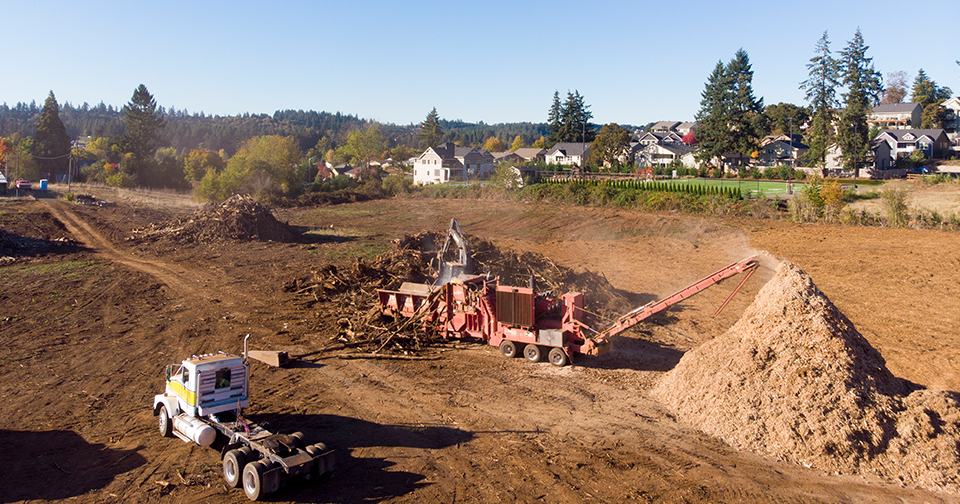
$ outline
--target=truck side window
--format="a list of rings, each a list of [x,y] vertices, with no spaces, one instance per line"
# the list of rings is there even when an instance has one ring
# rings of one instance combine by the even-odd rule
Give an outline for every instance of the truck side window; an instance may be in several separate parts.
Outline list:
[[[216,371],[215,378],[215,389],[230,388],[231,370],[228,368],[223,368]]]
[[[182,381],[184,385],[186,385],[189,379],[189,373],[188,369],[184,366],[182,373]]]

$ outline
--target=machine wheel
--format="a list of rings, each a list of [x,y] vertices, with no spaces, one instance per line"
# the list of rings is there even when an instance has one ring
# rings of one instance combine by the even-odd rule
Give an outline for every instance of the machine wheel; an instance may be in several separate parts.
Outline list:
[[[247,459],[244,453],[239,449],[234,449],[228,451],[224,456],[222,463],[224,477],[229,488],[236,488],[240,486],[244,470],[247,463]]]
[[[259,500],[262,496],[266,494],[263,482],[263,477],[265,470],[265,466],[262,461],[250,462],[245,466],[242,472],[242,483],[243,489],[247,497],[253,501]]]
[[[304,449],[304,440],[303,442],[304,435],[302,432],[298,431],[291,434],[290,436],[293,440],[293,444],[296,448],[300,449]]]
[[[548,359],[550,363],[558,367],[562,367],[568,364],[569,359],[566,353],[563,349],[558,347],[553,347],[548,354]]]
[[[518,354],[516,346],[514,342],[507,340],[503,340],[499,346],[499,348],[503,356],[507,358],[512,358],[517,356]]]
[[[528,361],[533,362],[539,362],[541,359],[541,350],[537,345],[533,344],[527,344],[524,349],[524,356]]]
[[[165,405],[161,405],[158,416],[158,425],[161,436],[166,437],[172,437],[172,424],[171,420],[169,416]]]

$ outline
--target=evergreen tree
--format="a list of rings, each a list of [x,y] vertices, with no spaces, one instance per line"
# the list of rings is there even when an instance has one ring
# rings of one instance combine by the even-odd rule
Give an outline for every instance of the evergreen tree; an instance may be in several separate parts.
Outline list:
[[[839,122],[838,133],[844,167],[854,172],[855,177],[859,177],[859,167],[865,161],[868,154],[870,141],[869,128],[866,121],[873,105],[877,103],[883,91],[881,74],[873,68],[872,59],[865,56],[869,46],[865,45],[861,32],[858,28],[853,39],[841,53],[842,83],[848,89],[844,96],[844,108]]]
[[[925,109],[931,104],[939,103],[949,99],[952,94],[952,90],[947,87],[940,87],[926,75],[925,71],[921,67],[913,84],[911,101],[921,105]]]
[[[835,90],[839,83],[839,63],[831,54],[827,32],[825,31],[815,47],[815,55],[807,65],[809,78],[801,83],[800,88],[805,91],[805,97],[811,108],[812,120],[807,133],[807,141],[809,149],[805,155],[805,159],[816,166],[825,167],[827,150],[834,141],[834,129],[835,109],[837,105]]]
[[[558,91],[555,90],[552,103],[548,115],[547,123],[550,133],[548,140],[551,144],[554,144],[560,142],[561,134],[561,119],[564,115],[564,111],[561,104]]]
[[[421,148],[425,149],[436,146],[440,144],[444,133],[439,125],[440,119],[435,106],[420,125],[420,130],[418,137]]]
[[[133,154],[133,168],[130,174],[135,176],[138,171],[148,169],[148,165],[157,149],[165,144],[161,137],[161,131],[165,126],[165,121],[162,114],[162,108],[158,110],[157,102],[142,83],[134,91],[131,101],[123,107],[126,133],[121,137],[119,142],[122,152]]]
[[[722,163],[722,156],[728,150],[727,137],[730,114],[729,110],[732,100],[732,80],[729,76],[726,68],[721,61],[718,61],[706,84],[701,96],[700,109],[694,118],[699,126],[696,135],[698,146],[695,156],[699,162],[713,166]]]
[[[741,48],[736,53],[734,57],[728,65],[727,72],[732,84],[732,98],[728,128],[730,150],[739,156],[748,155],[758,147],[759,139],[759,133],[756,126],[762,118],[763,104],[763,99],[754,97],[752,86],[753,73],[747,53]]]
[[[37,162],[41,176],[53,177],[58,170],[67,170],[71,145],[71,141],[66,132],[66,128],[59,115],[59,106],[51,90],[42,109],[38,123],[32,151],[34,158]]]

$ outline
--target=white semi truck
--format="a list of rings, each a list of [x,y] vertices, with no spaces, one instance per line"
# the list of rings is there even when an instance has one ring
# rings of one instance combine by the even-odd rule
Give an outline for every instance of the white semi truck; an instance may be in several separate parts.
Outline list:
[[[225,443],[221,450],[224,477],[228,485],[234,488],[242,486],[247,497],[254,501],[277,490],[284,479],[295,476],[318,478],[332,471],[335,463],[334,452],[322,443],[306,445],[300,432],[289,434],[275,434],[241,417],[241,410],[248,405],[249,371],[245,339],[243,357],[222,352],[191,357],[178,364],[167,365],[165,375],[165,393],[154,396],[153,411],[157,417],[160,432],[164,437],[176,436],[186,442],[193,442],[201,446],[211,446],[220,435]]]

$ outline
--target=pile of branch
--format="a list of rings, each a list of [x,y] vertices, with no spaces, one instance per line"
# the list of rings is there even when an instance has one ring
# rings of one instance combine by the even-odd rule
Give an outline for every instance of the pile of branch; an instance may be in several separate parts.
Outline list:
[[[429,231],[396,239],[393,248],[369,263],[359,257],[350,269],[340,269],[333,265],[326,265],[311,272],[309,276],[293,278],[285,286],[286,291],[295,293],[303,307],[315,310],[322,331],[336,330],[336,335],[329,335],[331,343],[327,348],[345,348],[336,345],[350,345],[372,355],[416,355],[425,348],[437,343],[433,334],[423,332],[422,317],[429,313],[430,301],[423,304],[423,311],[412,318],[386,319],[380,315],[377,289],[396,290],[405,282],[431,284],[437,277],[438,262],[436,256],[443,236]],[[550,290],[557,296],[569,291],[584,292],[588,310],[610,316],[624,311],[628,303],[603,276],[586,271],[578,273],[559,265],[539,254],[502,251],[491,243],[470,235],[471,259],[475,273],[499,276],[502,284],[526,286],[530,277],[534,278],[539,292]]]
[[[57,248],[66,246],[75,247],[76,243],[74,240],[66,238],[59,238],[51,240],[42,239],[23,236],[0,229],[0,260],[9,261],[17,257],[43,254]]]
[[[169,240],[183,244],[214,243],[230,241],[249,241],[253,240],[266,241],[293,242],[299,238],[299,233],[288,224],[279,222],[268,209],[249,196],[243,195],[236,195],[219,204],[208,204],[186,217],[179,217],[163,224],[153,224],[145,228],[134,230],[130,240],[141,241]]]

